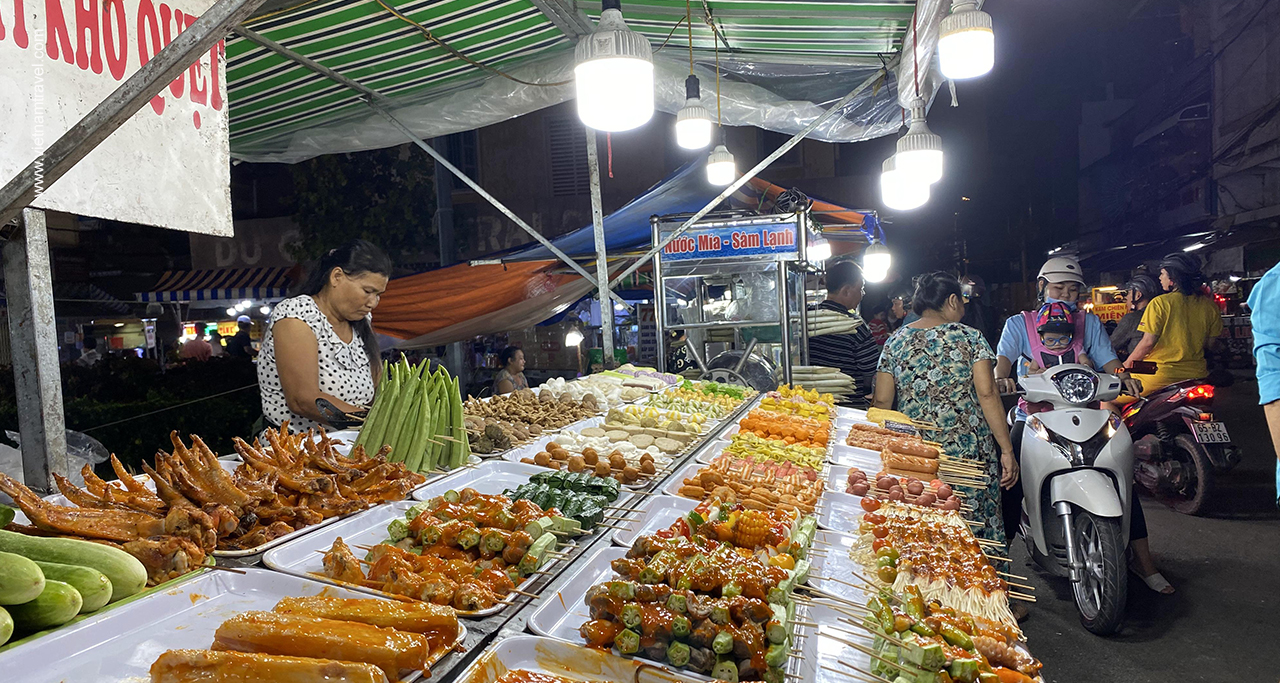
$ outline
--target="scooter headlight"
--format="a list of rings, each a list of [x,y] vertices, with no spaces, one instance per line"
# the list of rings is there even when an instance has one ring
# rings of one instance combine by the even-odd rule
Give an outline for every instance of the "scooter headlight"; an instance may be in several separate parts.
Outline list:
[[[1081,405],[1087,404],[1093,400],[1097,392],[1097,377],[1089,373],[1078,371],[1064,373],[1055,377],[1054,382],[1059,392],[1065,400],[1074,404]]]

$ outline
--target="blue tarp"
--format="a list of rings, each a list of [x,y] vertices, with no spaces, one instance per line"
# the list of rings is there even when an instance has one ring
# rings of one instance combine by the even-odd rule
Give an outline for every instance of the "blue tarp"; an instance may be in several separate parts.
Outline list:
[[[604,225],[607,253],[612,254],[652,245],[651,216],[678,213],[691,213],[699,210],[716,197],[723,188],[707,183],[704,170],[705,160],[698,156],[616,211],[604,217]],[[594,232],[591,224],[552,240],[554,245],[573,258],[595,258]],[[503,256],[503,261],[553,260],[557,258],[544,247],[536,244]]]

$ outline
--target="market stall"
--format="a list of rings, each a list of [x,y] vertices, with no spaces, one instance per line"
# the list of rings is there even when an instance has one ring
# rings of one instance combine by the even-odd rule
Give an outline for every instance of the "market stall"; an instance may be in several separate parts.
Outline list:
[[[962,490],[982,477],[964,454],[940,453],[899,413],[837,409],[828,395],[787,385],[768,393],[707,381],[691,382],[650,369],[626,367],[571,382],[555,381],[502,402],[473,400],[414,421],[395,445],[365,430],[329,435],[268,435],[267,444],[238,444],[238,460],[218,459],[197,440],[180,440],[141,478],[120,469],[117,482],[87,479],[87,491],[65,486],[62,497],[35,498],[10,479],[0,483],[21,507],[0,536],[0,596],[17,632],[0,650],[0,666],[19,667],[35,682],[69,679],[183,681],[191,670],[236,681],[235,675],[306,677],[338,665],[348,680],[413,680],[422,670],[441,681],[519,681],[523,669],[580,681],[602,681],[652,666],[665,680],[899,680],[1030,681],[1039,670],[1007,608],[1024,590],[988,558],[1001,552],[970,534]],[[384,381],[404,385],[386,400],[432,406],[431,397],[456,391],[445,375],[403,366]],[[447,457],[484,439],[485,457],[468,465],[432,457],[423,432],[441,443]],[[242,533],[287,507],[299,523],[273,539],[268,528]],[[161,557],[159,537],[125,541],[149,524],[192,554]],[[394,629],[395,638],[374,643],[370,626]],[[74,539],[114,539],[122,549]],[[922,533],[934,539],[935,552],[916,542]]]

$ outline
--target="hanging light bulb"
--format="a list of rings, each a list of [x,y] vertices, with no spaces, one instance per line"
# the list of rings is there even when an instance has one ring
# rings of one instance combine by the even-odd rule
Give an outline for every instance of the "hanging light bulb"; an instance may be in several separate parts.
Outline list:
[[[885,245],[877,240],[873,240],[863,253],[863,270],[865,279],[870,282],[880,282],[886,278],[892,262],[891,253]]]
[[[736,178],[737,174],[735,161],[733,156],[722,142],[715,147],[709,156],[706,168],[708,182],[713,185],[720,186],[726,186],[732,183]]]
[[[583,334],[578,329],[574,328],[565,335],[565,342],[566,346],[574,347],[578,346],[583,342],[584,338]]]
[[[262,315],[267,315],[271,312],[271,308],[267,305],[263,305],[259,310]]]
[[[806,257],[809,262],[823,262],[830,258],[832,253],[831,246],[828,240],[819,237],[810,242],[806,251]]]
[[[676,137],[679,146],[686,149],[701,149],[710,144],[712,138],[713,126],[708,110],[701,104],[699,81],[697,77],[691,74],[686,80],[686,104],[677,112]]]
[[[654,108],[654,82],[651,46],[646,38],[630,29],[623,21],[620,0],[603,0],[601,17],[595,32],[579,40],[575,52],[575,84],[578,116],[586,126],[600,131],[617,132],[634,129],[646,123],[652,116]]]
[[[994,34],[990,15],[978,9],[976,0],[953,0],[950,14],[941,21],[939,28],[938,52],[941,72],[946,78],[957,80],[978,77],[986,74],[992,69],[994,62]]]
[[[238,312],[237,308],[233,307],[230,307],[225,310],[227,315],[232,317],[236,316]]]
[[[896,210],[903,211],[915,209],[923,205],[929,200],[930,193],[929,184],[916,182],[896,169],[895,163],[896,155],[885,160],[882,167],[881,184],[882,200],[886,207]]]
[[[912,120],[907,133],[898,140],[894,159],[896,170],[915,182],[930,185],[939,181],[943,173],[943,154],[940,137],[932,132],[927,125],[923,99],[916,99],[912,107]]]

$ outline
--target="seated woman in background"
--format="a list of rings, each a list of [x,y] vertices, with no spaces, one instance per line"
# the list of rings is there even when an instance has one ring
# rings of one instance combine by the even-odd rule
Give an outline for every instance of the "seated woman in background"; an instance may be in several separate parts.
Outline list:
[[[499,358],[502,367],[494,377],[494,395],[510,393],[517,390],[530,388],[523,372],[525,365],[525,360],[523,352],[519,347],[509,346],[500,351]]]

